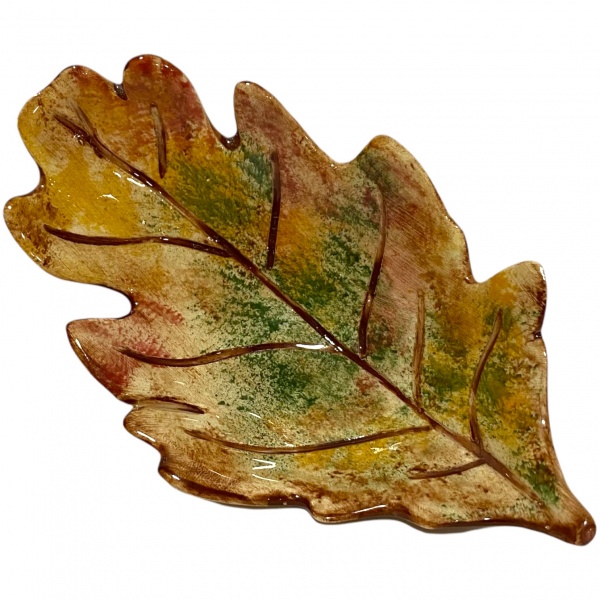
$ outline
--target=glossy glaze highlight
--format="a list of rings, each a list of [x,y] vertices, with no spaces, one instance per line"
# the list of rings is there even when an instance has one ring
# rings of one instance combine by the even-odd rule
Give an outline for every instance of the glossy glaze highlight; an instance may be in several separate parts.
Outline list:
[[[473,280],[463,234],[450,219],[423,169],[403,147],[387,137],[374,138],[350,164],[336,164],[320,150],[273,97],[255,84],[238,84],[234,99],[238,132],[229,140],[214,130],[187,78],[167,61],[144,55],[127,64],[122,84],[112,84],[85,67],[70,67],[22,109],[20,131],[43,176],[35,192],[8,202],[4,216],[18,244],[46,270],[62,278],[107,286],[127,294],[133,311],[123,319],[88,319],[69,324],[68,331],[74,350],[93,375],[132,409],[125,422],[129,431],[161,451],[160,472],[169,483],[184,491],[229,504],[305,506],[322,523],[386,516],[408,520],[427,529],[515,523],[580,545],[592,540],[595,530],[593,519],[570,492],[561,473],[550,439],[546,402],[546,357],[540,333],[546,302],[545,282],[539,264],[521,263],[480,284]]]

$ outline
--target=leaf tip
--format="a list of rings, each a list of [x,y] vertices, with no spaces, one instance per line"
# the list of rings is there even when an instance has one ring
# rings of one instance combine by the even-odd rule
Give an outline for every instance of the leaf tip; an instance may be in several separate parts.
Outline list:
[[[594,521],[591,515],[587,515],[580,525],[575,534],[575,545],[583,546],[588,544],[594,539],[596,532],[596,526]]]
[[[566,542],[578,546],[584,546],[590,543],[594,538],[596,534],[596,525],[594,520],[590,514],[585,510],[577,516],[573,515],[572,520],[552,523],[548,523],[543,527],[542,531]]]

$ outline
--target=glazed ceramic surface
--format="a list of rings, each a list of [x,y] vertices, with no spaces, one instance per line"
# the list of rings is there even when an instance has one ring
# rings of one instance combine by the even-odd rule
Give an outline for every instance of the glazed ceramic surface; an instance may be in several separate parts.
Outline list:
[[[592,540],[595,523],[565,485],[551,442],[546,404],[546,355],[540,332],[546,300],[545,281],[539,264],[522,262],[479,284],[473,280],[463,234],[449,217],[423,169],[401,145],[386,137],[375,138],[351,163],[337,164],[324,154],[271,95],[255,84],[240,83],[234,92],[238,134],[225,139],[211,125],[186,77],[168,62],[146,55],[128,63],[122,84],[112,84],[85,67],[70,67],[23,108],[19,123],[24,141],[42,171],[38,189],[7,204],[4,216],[16,240],[34,261],[57,277],[107,286],[129,296],[132,312],[124,318],[79,320],[67,326],[72,346],[89,371],[117,397],[133,406],[126,420],[127,430],[160,450],[162,477],[179,489],[217,501],[241,505],[303,505],[321,522],[337,522],[380,516],[405,519],[425,528],[511,523],[543,531],[578,545]]]

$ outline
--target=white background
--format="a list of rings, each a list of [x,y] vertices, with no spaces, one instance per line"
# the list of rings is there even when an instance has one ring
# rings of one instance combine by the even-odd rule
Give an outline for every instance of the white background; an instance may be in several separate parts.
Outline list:
[[[21,105],[71,63],[83,64],[118,82],[127,59],[150,52],[170,60],[191,78],[215,126],[228,136],[235,132],[232,104],[233,87],[238,80],[255,80],[275,95],[323,149],[338,161],[351,160],[374,135],[387,133],[409,148],[429,173],[450,213],[467,235],[475,276],[481,281],[513,263],[531,259],[542,262],[548,279],[549,303],[543,332],[550,359],[550,417],[556,449],[569,485],[594,516],[600,519],[599,352],[598,289],[600,170],[599,6],[595,1],[346,2],[188,2],[172,0],[138,2],[54,0],[4,3],[0,17],[1,84],[0,107],[0,198],[3,202],[36,186],[38,175],[17,134],[16,121]],[[158,454],[126,433],[121,424],[127,410],[91,377],[70,350],[64,330],[66,322],[83,317],[118,316],[128,312],[127,301],[115,293],[52,278],[33,265],[0,224],[1,297],[0,500],[0,597],[8,599],[152,599],[230,598],[238,600],[289,598],[600,598],[600,539],[581,549],[538,533],[513,527],[498,527],[457,534],[427,534],[391,519],[334,526],[317,525],[302,509],[249,510],[217,505],[173,490],[156,473]]]

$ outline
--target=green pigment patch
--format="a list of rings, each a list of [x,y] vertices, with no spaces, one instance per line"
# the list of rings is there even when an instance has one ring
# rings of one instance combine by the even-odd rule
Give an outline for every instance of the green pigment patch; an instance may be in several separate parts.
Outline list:
[[[552,472],[546,464],[541,462],[536,463],[530,462],[523,462],[517,466],[517,471],[530,483],[533,488],[547,504],[554,505],[558,504],[559,500],[559,496],[556,487],[556,479]]]

